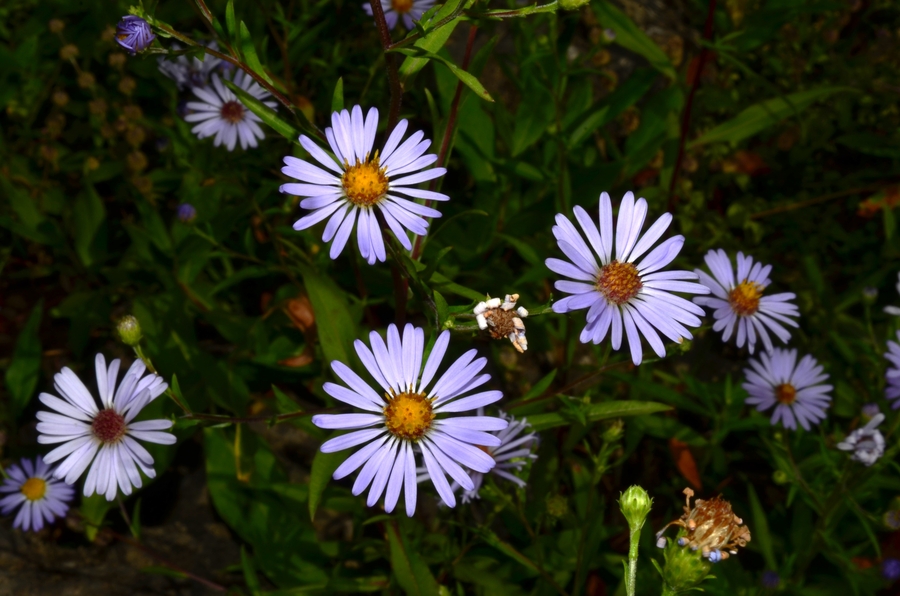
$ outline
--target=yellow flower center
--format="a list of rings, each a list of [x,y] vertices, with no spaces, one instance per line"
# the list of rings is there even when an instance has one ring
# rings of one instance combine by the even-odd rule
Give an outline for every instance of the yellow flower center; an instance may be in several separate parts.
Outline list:
[[[783,404],[788,405],[792,404],[796,399],[796,390],[790,383],[785,383],[775,387],[775,396],[778,401]]]
[[[416,393],[402,393],[393,397],[383,411],[386,418],[386,424],[388,431],[397,438],[414,441],[420,439],[430,427],[435,417],[432,408],[431,401],[422,394]]]
[[[384,197],[388,190],[388,178],[385,174],[385,169],[379,167],[379,157],[377,151],[373,159],[362,163],[357,159],[355,165],[351,166],[345,160],[345,171],[342,177],[342,184],[345,194],[350,201],[356,205],[363,207],[371,206],[377,203]]]
[[[31,501],[36,501],[42,499],[46,492],[47,482],[41,478],[33,477],[25,481],[20,489],[25,498]]]
[[[614,260],[608,264],[602,267],[595,284],[598,291],[605,296],[609,302],[618,305],[628,302],[638,294],[643,285],[636,267],[630,263],[621,263]]]
[[[763,288],[760,284],[744,280],[733,289],[729,294],[729,302],[734,312],[741,316],[750,316],[757,312],[762,294]]]
[[[391,6],[394,11],[401,14],[409,12],[413,6],[413,0],[391,0]]]

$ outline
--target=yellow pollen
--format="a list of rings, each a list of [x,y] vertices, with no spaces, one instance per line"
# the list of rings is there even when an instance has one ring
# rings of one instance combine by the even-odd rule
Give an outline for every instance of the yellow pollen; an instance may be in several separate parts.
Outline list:
[[[377,151],[374,158],[361,163],[357,158],[355,165],[350,166],[345,160],[345,171],[342,177],[342,184],[345,194],[350,201],[356,205],[363,207],[371,206],[377,203],[384,197],[388,190],[388,178],[385,174],[385,169],[379,167],[379,159]]]
[[[386,418],[386,424],[388,431],[397,438],[414,441],[420,439],[431,426],[435,416],[432,410],[431,400],[427,399],[423,394],[413,393],[402,393],[393,397],[383,411]]]
[[[750,282],[745,279],[732,290],[729,294],[729,302],[734,312],[741,316],[750,316],[757,312],[763,289],[761,285],[755,282]]]
[[[614,260],[602,268],[596,280],[596,288],[611,303],[618,305],[628,302],[638,294],[643,285],[636,267],[630,263],[621,263]]]
[[[790,383],[785,383],[775,387],[775,396],[778,401],[783,404],[788,405],[792,404],[796,399],[796,390]]]
[[[36,477],[32,477],[25,481],[20,490],[27,500],[36,501],[42,499],[46,492],[47,483],[43,479]]]
[[[391,6],[394,11],[401,14],[409,12],[413,6],[413,0],[391,0]]]

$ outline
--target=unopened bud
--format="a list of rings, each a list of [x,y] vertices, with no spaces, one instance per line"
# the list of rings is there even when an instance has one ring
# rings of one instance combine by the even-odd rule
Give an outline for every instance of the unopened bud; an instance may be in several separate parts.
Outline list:
[[[650,511],[652,504],[652,500],[644,489],[638,485],[633,485],[620,495],[619,502],[620,510],[625,517],[632,533],[640,531]]]
[[[546,497],[546,509],[549,516],[553,518],[559,519],[565,516],[568,512],[568,503],[565,497],[561,495],[554,495]]]
[[[73,44],[67,44],[60,49],[59,55],[62,60],[68,61],[75,58],[79,53],[78,47]]]
[[[133,347],[138,345],[142,338],[142,334],[139,322],[133,315],[126,315],[117,323],[117,331],[123,343],[129,346]]]
[[[64,30],[65,26],[64,22],[59,19],[51,19],[48,24],[48,27],[51,33],[57,34],[62,32]]]
[[[700,584],[710,573],[711,563],[706,560],[700,550],[695,550],[680,547],[676,541],[670,541],[664,553],[665,561],[663,572],[664,581],[674,594],[689,590]]]

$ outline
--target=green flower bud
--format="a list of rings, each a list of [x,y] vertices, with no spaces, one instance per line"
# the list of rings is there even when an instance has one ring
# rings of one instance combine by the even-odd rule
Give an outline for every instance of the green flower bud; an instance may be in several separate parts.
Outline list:
[[[574,10],[588,4],[589,0],[559,0],[559,6],[564,10]]]
[[[117,331],[123,343],[129,346],[133,347],[138,345],[142,338],[142,334],[140,325],[137,319],[131,315],[127,315],[120,319],[117,325]]]
[[[776,470],[773,474],[773,481],[777,484],[782,485],[786,484],[790,482],[790,478],[787,473],[782,470]]]
[[[616,419],[610,423],[608,427],[603,431],[602,438],[603,442],[608,443],[614,443],[621,439],[624,427],[624,422],[620,419]]]
[[[568,504],[566,498],[560,494],[546,497],[546,504],[547,514],[553,518],[558,519],[564,517],[568,512]]]
[[[663,593],[678,593],[695,587],[703,581],[709,573],[711,568],[711,563],[704,559],[700,550],[696,551],[678,546],[677,541],[669,541],[664,553],[665,561],[663,576],[665,584],[668,590]]]
[[[632,533],[637,532],[641,529],[651,508],[652,500],[644,489],[639,486],[633,485],[620,495],[619,503],[621,512],[625,517]]]

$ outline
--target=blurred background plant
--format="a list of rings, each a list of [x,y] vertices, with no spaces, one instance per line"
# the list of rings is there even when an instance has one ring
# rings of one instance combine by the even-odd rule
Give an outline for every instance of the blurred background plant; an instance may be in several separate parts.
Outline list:
[[[451,0],[423,16],[421,28],[385,39],[358,1],[165,2],[136,8],[158,35],[148,50],[132,58],[116,43],[115,28],[127,4],[15,0],[0,5],[0,363],[0,462],[43,453],[35,438],[36,393],[51,390],[53,374],[66,365],[88,379],[94,352],[134,359],[116,332],[119,319],[133,314],[142,328],[142,349],[192,414],[161,397],[146,409],[176,421],[179,448],[152,448],[159,477],[136,496],[110,505],[96,497],[77,500],[66,520],[29,537],[0,523],[0,561],[15,574],[0,579],[14,593],[37,592],[56,582],[131,592],[184,589],[279,593],[404,592],[408,594],[622,594],[630,531],[614,503],[629,484],[643,485],[654,501],[640,540],[637,593],[660,593],[664,582],[648,560],[664,561],[653,534],[680,514],[685,484],[707,499],[722,493],[752,531],[753,540],[701,585],[708,593],[887,594],[900,575],[900,486],[896,462],[898,417],[884,397],[886,345],[900,322],[881,307],[900,304],[895,288],[900,257],[895,210],[900,197],[899,10],[890,0],[653,2],[595,0],[572,8]],[[801,315],[790,344],[822,363],[834,388],[826,420],[808,432],[786,430],[744,403],[745,350],[721,342],[708,317],[693,341],[669,348],[669,357],[633,367],[627,354],[577,342],[583,318],[550,314],[553,276],[543,258],[559,255],[550,230],[554,215],[581,205],[594,215],[600,191],[610,191],[615,207],[627,189],[649,200],[651,218],[669,210],[686,242],[677,264],[692,271],[709,249],[739,250],[771,265],[774,292],[795,292]],[[310,423],[308,413],[337,405],[322,389],[332,359],[354,363],[351,341],[405,318],[434,332],[452,328],[451,352],[476,347],[485,356],[505,413],[526,418],[540,437],[537,458],[517,473],[528,485],[520,490],[486,475],[477,500],[448,511],[423,490],[415,519],[369,507],[329,476],[345,455],[316,453],[327,434]],[[426,133],[448,170],[440,190],[452,197],[413,256],[370,268],[352,245],[334,262],[315,231],[294,232],[299,199],[278,192],[282,156],[308,157],[295,138],[329,124],[332,109],[377,106],[385,121],[395,113]],[[256,149],[230,151],[196,138],[184,116],[194,96],[160,72],[157,58],[198,58],[212,40],[224,58],[213,72],[244,68],[280,102]],[[507,293],[527,310],[527,352],[478,330],[472,312],[478,302]],[[886,454],[869,468],[836,446],[881,411]]]

